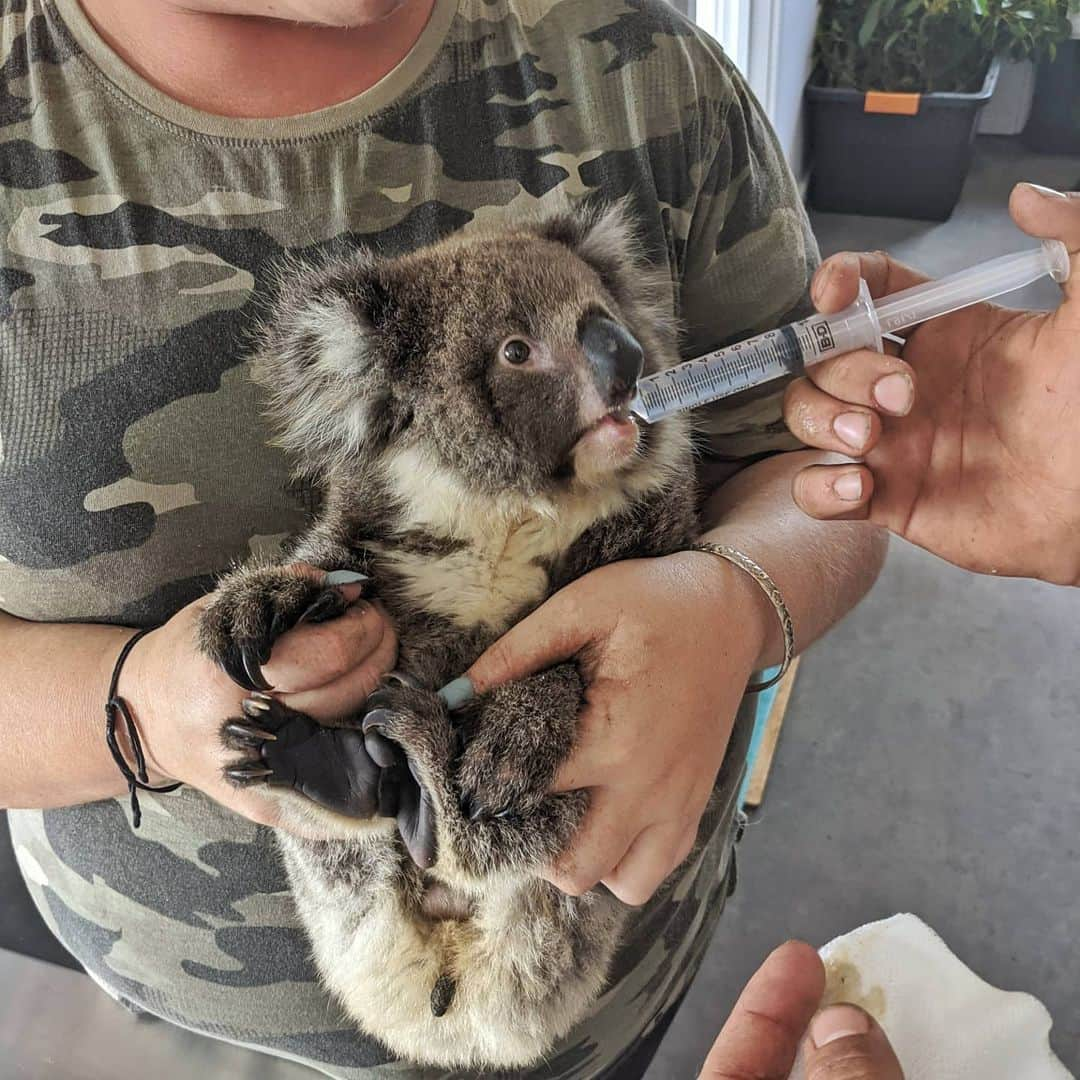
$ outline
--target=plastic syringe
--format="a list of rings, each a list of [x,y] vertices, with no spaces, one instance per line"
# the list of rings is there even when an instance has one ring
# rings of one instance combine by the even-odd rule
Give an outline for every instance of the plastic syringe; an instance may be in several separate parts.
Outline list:
[[[1070,264],[1067,249],[1060,241],[1045,240],[1039,248],[997,258],[940,279],[909,288],[874,302],[864,280],[855,304],[835,315],[815,315],[640,379],[629,411],[650,424],[671,414],[718,400],[789,375],[800,375],[808,366],[861,347],[881,351],[883,336],[1015,290],[1048,275],[1060,283],[1069,278]]]

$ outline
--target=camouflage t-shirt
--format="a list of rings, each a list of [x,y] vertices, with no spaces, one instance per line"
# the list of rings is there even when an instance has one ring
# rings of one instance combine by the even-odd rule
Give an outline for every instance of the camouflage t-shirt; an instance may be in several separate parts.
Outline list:
[[[289,482],[288,463],[271,448],[242,356],[256,298],[283,252],[313,252],[331,243],[363,243],[392,254],[451,232],[570,199],[630,197],[651,257],[670,272],[687,356],[788,319],[801,308],[817,254],[794,184],[760,109],[717,46],[659,0],[440,0],[414,49],[389,75],[356,99],[303,117],[268,120],[220,119],[178,104],[151,87],[110,52],[72,0],[9,0],[0,7],[0,219],[0,608],[26,619],[96,621],[141,626],[159,623],[211,587],[216,573],[302,528],[313,508],[309,492]],[[270,835],[188,788],[145,800],[143,828],[134,832],[124,800],[10,816],[17,854],[30,890],[51,928],[100,984],[145,1011],[203,1032],[302,1060],[335,1077],[439,1076],[398,1061],[343,1022],[317,981]],[[696,970],[727,892],[731,827],[749,712],[747,708],[720,780],[725,810],[702,825],[709,842],[634,919],[604,996],[536,1076],[583,1077],[611,1073],[678,999]],[[711,454],[737,461],[788,445],[774,394],[709,410],[702,422]]]

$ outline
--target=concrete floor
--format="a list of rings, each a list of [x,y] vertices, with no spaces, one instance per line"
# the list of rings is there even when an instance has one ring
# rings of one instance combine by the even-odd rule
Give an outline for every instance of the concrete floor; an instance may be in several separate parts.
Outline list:
[[[1080,1074],[1080,666],[1076,662],[1080,594],[1024,582],[976,578],[896,541],[877,587],[850,618],[808,653],[799,675],[765,800],[740,848],[740,887],[725,913],[706,965],[653,1063],[648,1080],[691,1080],[743,984],[771,948],[792,936],[820,944],[859,925],[902,911],[914,912],[935,928],[962,960],[995,986],[1035,993],[1054,1016],[1053,1046],[1067,1068]],[[1061,188],[1080,187],[1080,158],[1027,156],[1006,140],[983,140],[959,210],[943,225],[819,214],[814,224],[825,255],[843,249],[883,248],[936,276],[1030,245],[1006,216],[1006,199],[1014,181],[1029,180]],[[1056,286],[1047,282],[1008,302],[1048,308],[1055,303]]]

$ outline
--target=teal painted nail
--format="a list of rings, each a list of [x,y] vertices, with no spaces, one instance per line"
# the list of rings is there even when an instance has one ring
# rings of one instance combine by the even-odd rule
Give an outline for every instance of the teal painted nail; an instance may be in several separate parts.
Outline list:
[[[462,676],[447,684],[436,693],[442,698],[450,711],[456,710],[467,704],[476,696],[474,687],[470,679],[466,676]]]
[[[326,573],[324,581],[326,585],[335,586],[357,583],[369,580],[367,575],[345,570],[337,570]]]

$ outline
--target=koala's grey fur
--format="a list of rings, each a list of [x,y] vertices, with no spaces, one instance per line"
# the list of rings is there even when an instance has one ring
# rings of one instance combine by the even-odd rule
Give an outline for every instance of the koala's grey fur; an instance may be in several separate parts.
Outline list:
[[[407,1059],[447,1067],[521,1067],[535,1062],[584,1015],[603,987],[626,909],[604,889],[568,898],[537,874],[564,849],[587,808],[587,793],[547,794],[557,769],[572,748],[584,687],[572,662],[488,693],[451,718],[434,691],[463,672],[490,643],[557,589],[601,564],[628,557],[659,556],[687,546],[695,534],[693,467],[689,431],[678,417],[644,429],[635,460],[612,474],[583,481],[570,464],[581,407],[579,324],[585,313],[600,311],[629,329],[644,348],[646,374],[677,362],[668,279],[656,276],[638,252],[622,211],[576,213],[504,230],[460,234],[404,257],[381,261],[366,253],[288,275],[263,332],[254,365],[286,447],[326,493],[320,519],[291,548],[288,560],[369,574],[400,635],[398,667],[416,682],[391,689],[393,719],[385,735],[404,749],[435,801],[438,845],[436,863],[422,872],[407,857],[392,819],[336,816],[293,794],[282,795],[283,811],[317,822],[335,838],[318,843],[278,834],[298,906],[324,981],[362,1028]],[[333,613],[336,594],[263,563],[242,568],[226,577],[201,626],[204,651],[222,663],[244,641],[269,643],[314,601]],[[518,332],[547,344],[556,371],[510,371],[492,360],[501,340]],[[461,810],[462,800],[494,812],[471,821]]]

